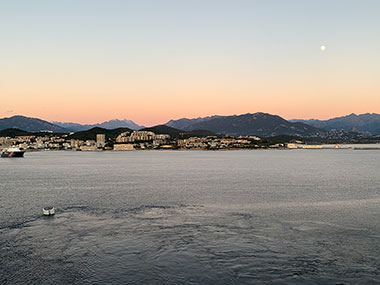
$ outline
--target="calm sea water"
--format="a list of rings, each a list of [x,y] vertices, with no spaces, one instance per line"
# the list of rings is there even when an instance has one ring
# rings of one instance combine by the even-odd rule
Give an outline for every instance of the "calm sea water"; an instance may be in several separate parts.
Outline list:
[[[47,152],[26,153],[24,159],[0,159],[0,284],[267,284],[380,284],[380,151],[357,151],[349,149],[345,150],[233,151],[146,151],[124,152]],[[42,206],[53,205],[58,209],[55,217],[42,217]]]

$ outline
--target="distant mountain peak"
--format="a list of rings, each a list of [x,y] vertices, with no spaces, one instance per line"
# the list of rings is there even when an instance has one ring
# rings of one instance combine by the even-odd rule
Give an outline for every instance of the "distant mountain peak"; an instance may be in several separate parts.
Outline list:
[[[257,112],[255,113],[247,113],[238,115],[220,116],[211,116],[202,118],[190,119],[185,118],[177,120],[171,120],[166,125],[176,128],[190,131],[195,130],[206,130],[216,133],[232,135],[254,135],[262,137],[268,137],[278,135],[309,135],[324,131],[302,123],[292,123],[277,115],[261,112]]]
[[[328,130],[339,130],[360,132],[365,133],[369,133],[373,135],[377,135],[380,134],[380,114],[374,113],[368,113],[358,114],[352,113],[345,116],[332,118],[327,120],[317,120],[313,119],[309,120],[291,120],[294,122],[302,122],[310,125]]]
[[[127,128],[135,130],[137,130],[145,127],[144,126],[139,125],[132,121],[133,120],[123,119],[124,120],[117,119],[114,119],[100,123],[92,124],[81,124],[69,122],[52,122],[55,124],[73,131],[83,131],[91,129],[95,127],[100,127],[106,129]]]
[[[65,128],[43,120],[41,119],[23,116],[24,115],[15,115],[13,116],[0,119],[0,130],[9,129],[9,128],[14,129],[18,129],[23,131],[34,132],[39,132],[45,130],[52,131],[56,133],[64,133],[69,131]]]

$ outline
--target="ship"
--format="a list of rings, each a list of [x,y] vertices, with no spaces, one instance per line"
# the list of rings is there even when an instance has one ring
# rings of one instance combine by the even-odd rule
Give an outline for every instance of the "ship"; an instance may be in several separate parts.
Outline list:
[[[1,157],[23,157],[25,151],[20,149],[20,148],[13,146],[3,150],[1,154]]]

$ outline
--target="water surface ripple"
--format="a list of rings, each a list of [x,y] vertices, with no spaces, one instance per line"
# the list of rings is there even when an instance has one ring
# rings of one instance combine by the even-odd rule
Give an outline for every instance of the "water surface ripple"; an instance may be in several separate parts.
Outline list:
[[[347,150],[237,151],[212,152],[198,151],[68,152],[47,152],[27,153],[23,159],[1,159],[0,164],[0,284],[291,284],[380,284],[380,151],[357,151]],[[41,208],[46,205],[53,205],[58,209],[55,217],[41,217]]]

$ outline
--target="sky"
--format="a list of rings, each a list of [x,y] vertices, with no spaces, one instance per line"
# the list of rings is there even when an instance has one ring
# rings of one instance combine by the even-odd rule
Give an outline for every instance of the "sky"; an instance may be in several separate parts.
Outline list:
[[[224,115],[263,112],[279,115],[287,119],[323,119],[355,113],[380,113],[380,0],[229,0],[134,0],[93,0],[35,1],[1,0],[0,8],[0,118],[18,114],[56,121],[95,123],[117,118],[126,118],[147,126],[164,123],[171,119],[188,118],[217,114]]]

